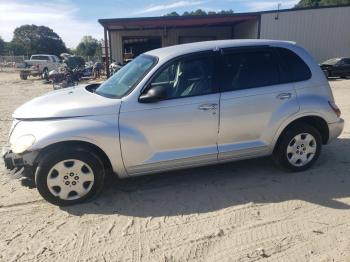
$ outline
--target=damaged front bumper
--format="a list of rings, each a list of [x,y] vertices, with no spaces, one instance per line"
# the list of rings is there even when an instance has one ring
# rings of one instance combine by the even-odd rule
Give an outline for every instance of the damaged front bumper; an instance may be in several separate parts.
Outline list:
[[[37,152],[28,152],[21,154],[17,154],[13,153],[9,147],[4,147],[2,150],[2,155],[6,169],[10,172],[7,173],[13,178],[27,177],[32,178],[34,177],[34,161],[37,155]]]

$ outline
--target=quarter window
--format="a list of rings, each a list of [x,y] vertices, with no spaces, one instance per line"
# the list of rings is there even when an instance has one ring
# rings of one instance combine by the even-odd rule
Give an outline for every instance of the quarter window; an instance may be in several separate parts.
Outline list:
[[[210,56],[203,56],[195,58],[185,58],[174,61],[169,64],[162,70],[159,73],[152,81],[150,86],[162,86],[166,87],[167,93],[167,99],[203,95],[212,93],[212,60]]]
[[[287,65],[289,73],[287,72],[288,76],[283,78],[291,79],[290,80],[289,82],[296,82],[303,81],[307,80],[311,78],[311,71],[310,69],[304,61],[296,54],[292,51],[284,48],[276,48],[276,49],[279,53],[282,60]]]
[[[278,64],[272,51],[267,50],[257,50],[253,51],[248,51],[236,52],[223,55],[224,67],[223,73],[224,82],[222,86],[224,92],[225,91],[238,90],[245,89],[274,85],[279,83],[279,69]]]

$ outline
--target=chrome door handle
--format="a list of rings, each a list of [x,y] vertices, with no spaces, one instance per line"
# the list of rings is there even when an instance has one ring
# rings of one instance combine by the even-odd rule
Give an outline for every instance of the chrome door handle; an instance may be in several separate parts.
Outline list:
[[[203,110],[213,110],[217,109],[217,104],[203,104],[199,106],[198,109]]]
[[[291,93],[282,93],[278,95],[277,94],[277,98],[282,100],[289,99],[293,96],[292,95]]]

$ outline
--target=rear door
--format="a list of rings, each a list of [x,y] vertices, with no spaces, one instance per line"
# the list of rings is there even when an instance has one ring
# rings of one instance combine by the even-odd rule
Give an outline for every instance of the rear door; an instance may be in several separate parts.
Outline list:
[[[221,92],[220,107],[220,124],[218,140],[219,160],[241,157],[262,155],[267,154],[270,150],[270,143],[278,127],[286,117],[296,113],[299,109],[293,84],[286,78],[286,65],[281,65],[281,59],[274,48],[266,47],[254,47],[246,49],[231,49],[223,50],[221,58],[222,72],[221,83],[219,84]]]

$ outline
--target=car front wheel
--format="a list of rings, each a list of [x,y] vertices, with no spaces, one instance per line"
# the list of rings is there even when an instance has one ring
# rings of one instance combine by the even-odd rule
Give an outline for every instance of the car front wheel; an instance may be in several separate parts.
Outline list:
[[[87,150],[79,149],[61,149],[48,154],[40,160],[35,176],[35,181],[38,191],[44,199],[53,204],[61,206],[70,205],[80,203],[92,198],[100,192],[103,186],[105,174],[102,162],[97,155]]]
[[[314,164],[318,158],[320,154],[322,145],[322,139],[320,134],[318,130],[311,126],[305,123],[300,123],[289,128],[282,134],[274,151],[273,156],[274,160],[281,166],[295,172],[306,170]]]

